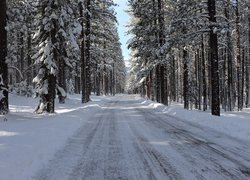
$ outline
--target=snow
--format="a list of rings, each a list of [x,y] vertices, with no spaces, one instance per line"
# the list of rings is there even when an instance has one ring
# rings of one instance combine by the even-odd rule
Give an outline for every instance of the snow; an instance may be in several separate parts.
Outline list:
[[[205,112],[196,110],[189,110],[183,109],[183,105],[179,103],[174,103],[169,106],[165,106],[159,103],[157,103],[147,100],[146,100],[141,103],[143,104],[148,108],[152,108],[159,112],[162,112],[172,116],[175,117],[197,124],[207,127],[239,139],[245,140],[249,141],[250,139],[250,108],[246,108],[241,112],[221,112],[221,116],[220,117],[216,116],[212,116],[210,112],[208,111]]]
[[[132,179],[140,177],[147,178],[147,170],[150,170],[157,179],[163,179],[165,169],[158,171],[158,164],[163,165],[169,163],[175,164],[175,166],[169,166],[171,172],[169,176],[176,178],[175,171],[182,171],[182,176],[191,178],[188,168],[193,168],[198,171],[199,165],[206,167],[203,161],[197,162],[197,166],[191,167],[189,162],[183,160],[172,147],[179,147],[178,151],[185,154],[185,151],[181,152],[180,149],[193,147],[187,139],[180,139],[173,143],[171,140],[175,135],[168,135],[171,139],[166,139],[166,135],[157,119],[166,115],[174,120],[180,126],[187,122],[192,128],[187,130],[200,134],[200,141],[205,141],[214,139],[213,134],[208,132],[209,131],[227,135],[238,140],[250,145],[250,109],[247,109],[242,112],[223,112],[221,117],[211,116],[209,112],[202,112],[194,110],[184,110],[181,104],[172,104],[168,107],[139,97],[134,95],[118,95],[115,97],[101,97],[91,96],[92,101],[86,104],[81,104],[81,95],[68,95],[65,104],[56,104],[56,113],[38,115],[33,112],[38,100],[36,99],[22,97],[10,94],[10,113],[5,116],[0,116],[0,179],[23,180],[32,179],[39,170],[47,166],[47,163],[54,158],[55,154],[66,145],[68,138],[73,137],[76,132],[82,127],[92,127],[84,130],[82,139],[87,138],[88,132],[95,128],[95,122],[102,122],[95,137],[99,137],[101,139],[94,139],[92,144],[86,146],[86,155],[84,159],[87,164],[87,168],[93,168],[89,162],[91,157],[101,158],[107,162],[107,168],[119,170],[121,177],[126,175]],[[111,120],[114,124],[117,120],[117,127],[110,130],[115,131],[117,136],[109,135],[104,128],[108,128]],[[104,154],[108,151],[102,151],[102,148],[111,148],[113,153],[108,154],[115,159],[110,159]],[[226,144],[232,142],[227,139],[218,139],[213,141]],[[199,145],[194,155],[200,156],[198,149],[204,148],[203,145]],[[202,133],[196,129],[199,126],[208,131]],[[212,174],[205,174],[205,177],[217,178]],[[234,165],[227,164],[226,167],[234,168]],[[126,158],[125,162],[118,158],[117,157]],[[101,172],[97,172],[94,176],[101,175]],[[165,155],[170,162],[165,162]],[[126,166],[128,166],[126,171],[121,170]],[[156,154],[159,159],[153,160]],[[107,116],[109,119],[103,120],[102,118]],[[114,143],[121,144],[117,148]],[[201,157],[210,156],[205,153]],[[142,165],[141,162],[142,155],[144,159]],[[7,122],[2,121],[6,116]],[[207,148],[203,150],[211,153]],[[99,168],[102,164],[102,163],[97,163]],[[180,167],[176,167],[176,163],[179,163]],[[124,154],[119,154],[121,149]],[[101,156],[95,156],[97,152]],[[106,142],[112,143],[107,146]],[[146,174],[139,174],[144,171]],[[157,116],[154,120],[152,116]],[[152,117],[152,122],[148,121]],[[156,126],[152,126],[155,121]],[[102,120],[98,120],[100,116]],[[152,164],[148,163],[149,160]]]
[[[98,111],[98,107],[94,101],[84,106],[81,104],[80,97],[72,97],[72,99],[67,99],[65,105],[57,104],[56,114],[48,115],[50,114],[38,115],[33,113],[38,99],[27,98],[11,95],[10,98],[10,114],[6,115],[8,122],[3,122],[4,116],[0,116],[0,172],[1,176],[0,179],[23,180],[30,179],[35,171],[42,167],[53,155],[56,151],[63,147],[67,138],[71,136],[92,114]]]

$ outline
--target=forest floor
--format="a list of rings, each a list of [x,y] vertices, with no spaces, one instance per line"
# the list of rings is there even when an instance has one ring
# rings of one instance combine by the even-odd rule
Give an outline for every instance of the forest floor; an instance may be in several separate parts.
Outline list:
[[[223,113],[221,117],[211,116],[208,112],[190,111],[182,109],[181,104],[173,104],[168,107],[143,99],[136,95],[118,95],[114,97],[98,97],[92,96],[92,102],[82,105],[80,101],[80,96],[70,96],[65,104],[61,105],[57,104],[56,114],[51,115],[47,114],[39,115],[32,113],[37,100],[11,95],[10,100],[10,107],[11,111],[6,117],[8,121],[3,121],[4,117],[0,115],[0,180],[26,180],[30,179],[47,180],[72,180],[77,179],[109,180],[116,179],[139,180],[156,179],[160,180],[171,179],[250,179],[250,114],[248,109],[243,112],[233,112]]]

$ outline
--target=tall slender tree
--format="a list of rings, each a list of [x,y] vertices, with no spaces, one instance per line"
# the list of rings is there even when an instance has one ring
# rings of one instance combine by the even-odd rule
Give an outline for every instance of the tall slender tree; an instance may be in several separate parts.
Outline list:
[[[212,100],[211,104],[212,108],[212,115],[220,116],[220,96],[219,79],[218,60],[218,44],[216,24],[216,1],[214,0],[208,0],[208,8],[210,25],[209,44],[210,51],[211,69],[211,76],[212,96]]]
[[[8,70],[6,61],[7,49],[7,43],[6,20],[6,13],[7,9],[6,0],[2,0],[0,3],[0,114],[4,114],[8,113],[9,110],[8,105]]]

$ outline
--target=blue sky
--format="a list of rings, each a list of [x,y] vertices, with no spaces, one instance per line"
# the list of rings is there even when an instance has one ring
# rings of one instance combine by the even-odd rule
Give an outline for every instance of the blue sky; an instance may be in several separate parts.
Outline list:
[[[124,26],[128,24],[129,20],[129,15],[124,11],[128,9],[127,2],[127,0],[114,0],[115,3],[119,5],[115,7],[117,14],[117,19],[119,24],[118,27],[118,31],[120,39],[120,41],[122,44],[122,50],[125,61],[129,59],[129,51],[126,44],[129,39],[129,36],[126,35],[127,28]]]

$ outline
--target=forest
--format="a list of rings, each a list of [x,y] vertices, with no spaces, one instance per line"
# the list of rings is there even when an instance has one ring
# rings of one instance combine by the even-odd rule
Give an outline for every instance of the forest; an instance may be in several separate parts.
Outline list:
[[[8,112],[8,94],[13,93],[25,96],[34,96],[40,99],[38,105],[35,109],[37,113],[54,112],[54,102],[57,95],[60,103],[64,103],[67,93],[82,94],[82,103],[90,101],[91,92],[97,95],[112,95],[125,92],[132,93],[139,93],[144,97],[168,106],[172,102],[182,102],[185,109],[198,109],[204,111],[210,110],[213,115],[220,116],[221,109],[225,111],[239,111],[249,107],[250,91],[250,13],[249,9],[250,5],[249,0],[206,0],[128,0],[128,7],[127,12],[131,17],[128,27],[128,33],[132,37],[127,44],[131,52],[131,67],[127,75],[117,28],[118,24],[114,8],[116,4],[111,0],[76,0],[11,0],[1,2],[0,43],[0,111],[2,115]]]
[[[55,99],[57,95],[60,103],[64,103],[67,93],[71,94],[73,93],[82,94],[82,104],[90,101],[90,95],[92,91],[97,95],[105,95],[125,92],[124,91],[126,71],[119,40],[117,29],[117,22],[114,9],[115,4],[111,1],[97,0],[93,1],[89,0],[84,1],[66,0],[3,0],[0,5],[0,80],[0,114],[5,114],[9,111],[8,104],[8,94],[11,93],[29,97],[34,96],[40,99],[35,111],[38,113],[48,112],[53,114],[55,107]]]
[[[220,115],[220,110],[229,111],[241,111],[244,107],[249,108],[249,93],[250,37],[250,1],[248,0],[181,0],[129,0],[130,9],[128,11],[132,17],[129,27],[132,38],[129,42],[129,47],[132,51],[130,75],[129,80],[129,89],[130,93],[139,93],[143,96],[161,103],[168,105],[172,102],[183,102],[185,109],[197,109],[205,111],[211,109],[213,115]]]

